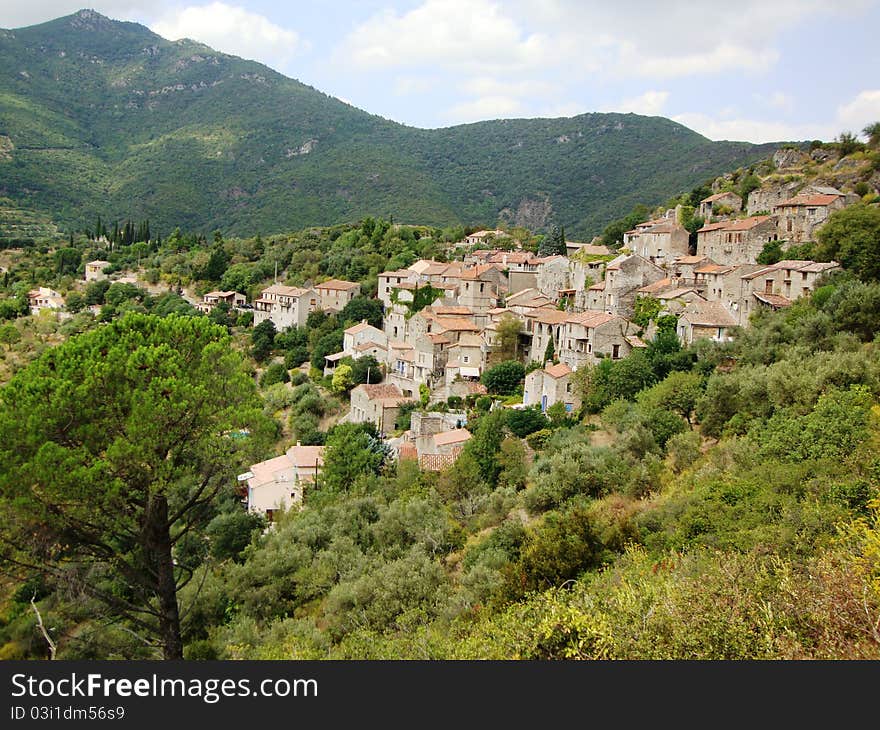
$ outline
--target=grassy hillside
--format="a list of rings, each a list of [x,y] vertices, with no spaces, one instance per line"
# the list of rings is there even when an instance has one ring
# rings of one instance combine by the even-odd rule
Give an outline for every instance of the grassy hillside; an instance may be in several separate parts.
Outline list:
[[[90,10],[43,24],[0,34],[0,193],[20,206],[49,215],[66,227],[85,225],[98,215],[151,219],[160,231],[178,225],[207,230],[217,227],[232,233],[281,231],[378,215],[438,226],[454,223],[493,224],[500,218],[540,230],[551,220],[565,225],[570,234],[589,235],[639,202],[657,202],[712,176],[764,156],[770,147],[711,141],[667,119],[626,114],[586,114],[572,118],[492,121],[437,130],[412,129],[366,113],[256,63],[225,55],[190,41],[168,42],[140,25],[112,21]]]

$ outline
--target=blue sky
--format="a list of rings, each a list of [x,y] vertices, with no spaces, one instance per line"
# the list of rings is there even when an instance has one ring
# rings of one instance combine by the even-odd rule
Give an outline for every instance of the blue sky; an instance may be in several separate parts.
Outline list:
[[[738,0],[734,3],[621,0],[601,3],[572,0],[355,0],[328,3],[255,0],[91,0],[91,7],[113,18],[139,21],[167,38],[191,37],[225,52],[256,60],[370,112],[414,126],[430,128],[496,118],[568,116],[591,111],[629,111],[672,118],[713,139],[738,139],[759,142],[792,139],[831,139],[843,130],[858,132],[867,124],[880,119],[880,0]],[[88,0],[0,0],[0,27],[11,28],[37,23],[74,12]]]

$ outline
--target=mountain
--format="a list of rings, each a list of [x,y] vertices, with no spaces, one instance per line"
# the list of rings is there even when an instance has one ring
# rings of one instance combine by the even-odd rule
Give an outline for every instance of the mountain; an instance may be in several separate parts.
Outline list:
[[[775,146],[712,141],[668,119],[627,114],[585,114],[571,118],[490,121],[433,130],[412,128],[371,115],[257,63],[222,54],[189,39],[170,43],[141,25],[111,20],[93,11],[84,11],[32,27],[0,31],[0,198],[70,228],[92,223],[96,215],[150,220],[155,231],[175,226],[232,233],[277,232],[377,215],[426,224],[494,224],[498,218],[539,229],[553,221],[565,226],[570,235],[589,236],[639,202],[658,202],[715,175],[765,156]]]

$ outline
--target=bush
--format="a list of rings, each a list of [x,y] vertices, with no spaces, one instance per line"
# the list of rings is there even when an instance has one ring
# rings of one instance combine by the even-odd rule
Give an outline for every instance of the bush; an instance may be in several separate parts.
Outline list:
[[[491,393],[502,395],[512,395],[525,377],[525,368],[520,362],[511,360],[503,362],[485,371],[482,376],[481,381]]]
[[[289,382],[290,378],[289,372],[283,364],[279,363],[273,363],[265,370],[260,379],[260,384],[263,389],[278,383],[285,383]]]
[[[507,424],[511,432],[519,438],[523,438],[535,432],[549,427],[549,422],[538,406],[530,406],[522,409],[510,409],[507,419]]]

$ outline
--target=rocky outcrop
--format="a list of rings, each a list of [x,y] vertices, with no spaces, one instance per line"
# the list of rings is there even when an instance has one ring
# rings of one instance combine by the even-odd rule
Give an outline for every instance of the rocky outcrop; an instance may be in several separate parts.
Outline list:
[[[779,148],[773,155],[772,160],[775,167],[779,169],[789,168],[799,166],[807,161],[807,157],[800,149],[786,148]]]
[[[515,212],[508,208],[499,211],[499,218],[508,224],[527,228],[531,230],[540,230],[546,226],[551,217],[552,209],[549,196],[545,196],[541,199],[535,198],[525,198],[521,200]]]

